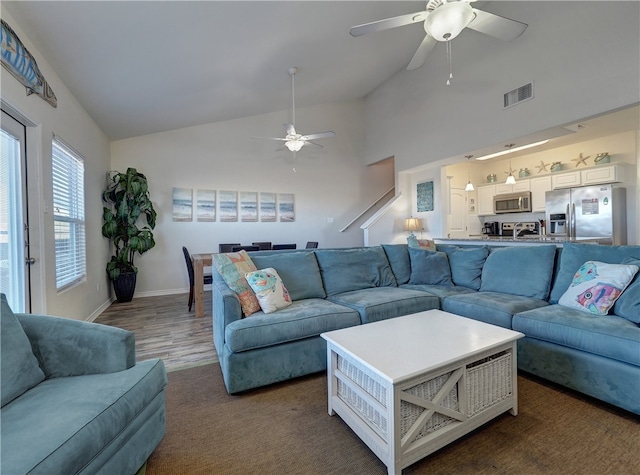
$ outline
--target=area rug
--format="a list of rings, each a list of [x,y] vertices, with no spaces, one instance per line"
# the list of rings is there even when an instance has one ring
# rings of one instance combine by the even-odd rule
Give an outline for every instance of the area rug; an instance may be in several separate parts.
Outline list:
[[[228,395],[225,390],[219,364],[209,364],[170,373],[167,391],[167,434],[148,461],[146,475],[172,474],[351,474],[382,475],[387,473],[385,466],[339,417],[327,415],[326,376],[322,373],[235,395]],[[506,413],[439,451],[403,470],[403,474],[610,474],[623,475],[640,473],[640,417],[530,376],[519,375],[519,414],[515,417]]]

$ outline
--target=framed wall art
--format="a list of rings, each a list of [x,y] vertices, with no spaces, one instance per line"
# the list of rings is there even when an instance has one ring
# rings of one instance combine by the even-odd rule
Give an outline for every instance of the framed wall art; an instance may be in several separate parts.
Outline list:
[[[238,221],[238,212],[237,191],[219,191],[220,222],[233,222]]]
[[[173,188],[172,203],[172,215],[173,221],[180,222],[188,222],[192,221],[192,189],[188,188]]]
[[[291,193],[278,193],[278,202],[279,218],[280,222],[291,222],[295,221],[294,200],[294,195]]]
[[[254,222],[258,221],[258,213],[257,192],[240,192],[240,217],[241,221],[246,222]]]
[[[198,222],[215,222],[216,218],[216,190],[197,190],[196,209],[196,218]]]
[[[420,212],[434,211],[434,181],[427,181],[429,182],[417,183],[417,211]]]
[[[276,193],[266,192],[260,192],[260,222],[276,222]]]

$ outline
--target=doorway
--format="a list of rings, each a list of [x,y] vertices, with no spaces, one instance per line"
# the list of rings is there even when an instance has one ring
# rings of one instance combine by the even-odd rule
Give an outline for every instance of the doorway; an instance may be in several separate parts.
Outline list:
[[[6,294],[9,305],[16,312],[31,312],[31,288],[29,267],[32,261],[29,251],[29,236],[27,190],[26,126],[2,110],[0,133],[0,291]]]

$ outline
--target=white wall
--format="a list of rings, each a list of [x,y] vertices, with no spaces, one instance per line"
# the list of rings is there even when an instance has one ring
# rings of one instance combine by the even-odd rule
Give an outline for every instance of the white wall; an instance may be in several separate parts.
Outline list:
[[[3,7],[1,16],[13,29],[36,60],[41,71],[57,96],[58,104],[56,109],[36,95],[27,96],[25,88],[3,68],[0,68],[0,94],[3,100],[36,126],[27,129],[30,219],[31,231],[31,255],[36,258],[36,264],[32,266],[32,311],[80,319],[87,319],[109,303],[109,298],[105,266],[109,254],[107,240],[101,236],[102,214],[101,190],[103,186],[105,173],[109,168],[109,141],[72,95],[46,61],[30,42],[29,37]],[[62,292],[56,292],[55,275],[55,258],[53,216],[50,211],[52,201],[51,148],[52,136],[55,133],[85,157],[86,227],[87,253],[87,279],[79,284]]]
[[[295,243],[301,248],[309,241],[319,241],[321,247],[363,246],[363,233],[358,222],[344,233],[338,231],[394,184],[393,160],[367,166],[364,159],[363,100],[357,100],[297,110],[297,128],[305,134],[333,129],[337,137],[321,140],[323,149],[303,148],[293,163],[291,152],[284,150],[276,152],[281,143],[267,140],[251,140],[252,136],[283,136],[282,123],[289,121],[289,112],[285,111],[170,131],[112,142],[111,151],[112,167],[120,171],[133,166],[148,177],[152,201],[159,217],[155,231],[156,247],[135,260],[139,269],[136,296],[182,291],[188,288],[188,280],[181,248],[185,245],[192,253],[217,251],[219,243],[265,241],[276,243]],[[295,223],[231,223],[173,222],[172,217],[172,187],[203,189],[295,193]]]
[[[408,172],[420,166],[421,171],[411,180],[403,180],[410,188],[399,188],[403,194],[412,194],[414,182],[433,177],[437,181],[439,165],[452,157],[463,157],[465,153],[511,140],[640,102],[640,2],[492,2],[482,7],[488,11],[530,24],[522,36],[510,42],[503,42],[467,29],[453,41],[453,85],[445,86],[448,70],[443,45],[436,45],[423,68],[413,71],[402,70],[368,96],[365,102],[366,140],[366,156],[368,161],[394,155],[398,172]],[[534,81],[534,99],[506,110],[502,107],[503,93]],[[446,209],[440,208],[428,220],[442,223]],[[379,224],[391,228],[394,217],[390,217],[388,222]],[[446,196],[441,196],[440,204],[446,203]],[[405,211],[408,216],[412,211],[409,205]],[[492,53],[485,54],[490,44]],[[396,239],[391,234],[386,242]]]

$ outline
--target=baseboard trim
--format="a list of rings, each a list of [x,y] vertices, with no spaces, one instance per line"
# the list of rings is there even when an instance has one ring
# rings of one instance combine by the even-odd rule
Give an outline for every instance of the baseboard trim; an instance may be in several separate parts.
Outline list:
[[[112,297],[108,299],[93,312],[85,321],[92,322],[94,322],[111,304],[115,301],[115,297]]]

